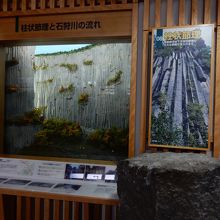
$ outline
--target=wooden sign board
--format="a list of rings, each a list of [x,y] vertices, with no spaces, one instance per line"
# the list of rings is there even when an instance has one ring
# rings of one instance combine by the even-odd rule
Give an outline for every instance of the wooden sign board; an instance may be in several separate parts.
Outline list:
[[[92,13],[88,13],[60,15],[25,17],[1,18],[0,21],[0,41],[19,40],[39,40],[39,41],[47,39],[62,39],[71,38],[75,39],[86,38],[115,38],[113,37],[122,38],[126,38],[131,36],[132,19],[131,18],[131,11],[122,11],[120,12],[112,12]]]

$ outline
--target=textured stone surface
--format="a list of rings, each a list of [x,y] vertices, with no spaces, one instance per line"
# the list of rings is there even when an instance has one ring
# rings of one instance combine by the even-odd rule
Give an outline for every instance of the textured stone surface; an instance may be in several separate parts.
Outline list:
[[[120,219],[133,220],[137,220],[141,219],[146,220],[220,220],[220,160],[216,160],[206,155],[187,153],[178,154],[176,153],[150,153],[148,154],[144,154],[133,159],[122,161],[118,164],[118,193],[121,200]]]

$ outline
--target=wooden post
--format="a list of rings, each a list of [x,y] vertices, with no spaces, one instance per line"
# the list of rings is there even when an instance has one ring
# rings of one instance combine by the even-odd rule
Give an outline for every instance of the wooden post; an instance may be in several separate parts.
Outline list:
[[[180,26],[185,24],[185,0],[179,0],[179,22],[178,22]]]
[[[49,5],[51,10],[52,9],[55,7],[55,0],[50,0]]]
[[[220,25],[220,0],[217,0],[217,23],[216,21],[217,25]]]
[[[4,151],[4,120],[5,96],[5,49],[2,47],[0,47],[0,153],[3,153]]]
[[[141,143],[140,149],[140,153],[144,153],[145,152],[147,132],[147,127],[146,129],[147,123],[147,88],[148,82],[147,84],[148,78],[148,56],[149,56],[148,52],[148,45],[149,31],[145,31],[143,34],[143,46],[142,65],[142,80],[141,78],[142,83],[141,88],[142,88],[141,101],[141,119],[140,138],[140,145]]]
[[[25,213],[26,217],[26,219],[30,219],[31,217],[31,198],[30,197],[26,197],[25,199],[26,207]]]
[[[211,7],[211,1],[209,0],[205,0],[204,11],[204,23],[207,24],[211,22],[210,16],[211,14],[210,15]]]
[[[198,1],[196,0],[192,0],[192,4],[191,8],[192,6],[191,13],[191,23],[192,25],[196,25],[198,22]]]
[[[159,27],[160,25],[160,21],[161,15],[160,17],[161,9],[161,0],[155,0],[155,27]]]
[[[49,220],[50,218],[50,200],[48,199],[44,199],[44,220]]]
[[[45,0],[40,0],[40,9],[45,9],[46,3],[45,5]]]
[[[217,27],[217,39],[216,58],[216,70],[215,89],[215,108],[214,115],[215,113],[214,130],[214,156],[215,158],[219,158],[220,156],[220,85],[219,87],[220,83],[220,27]]]
[[[89,220],[89,204],[87,203],[83,203],[83,218],[84,216],[83,220]]]
[[[4,217],[4,207],[3,200],[3,196],[4,195],[0,194],[0,219],[2,220],[6,219]]]
[[[31,10],[35,10],[36,8],[36,0],[31,0]]]
[[[7,12],[8,8],[8,0],[3,0],[3,12]]]
[[[70,202],[69,201],[65,201],[64,204],[64,219],[67,220],[68,220],[70,216],[69,217],[70,209]]]
[[[35,198],[35,208],[34,206],[35,214],[35,218],[33,219],[38,220],[40,220],[40,198]]]
[[[17,0],[13,0],[12,9],[12,11],[17,11]]]
[[[79,220],[79,202],[74,202],[74,220]]]
[[[26,0],[22,0],[22,6],[21,7],[22,11],[26,11]]]
[[[172,26],[173,24],[173,0],[167,0],[167,26]]]
[[[21,220],[21,216],[22,202],[21,196],[17,196],[16,209],[16,220]]]
[[[135,154],[135,127],[136,107],[136,84],[137,60],[137,43],[138,15],[138,4],[134,4],[133,6],[132,15],[132,38],[131,42],[132,47],[131,58],[131,79],[130,92],[131,90],[130,99],[130,107],[129,126],[129,157],[133,157]]]
[[[55,220],[59,220],[60,218],[60,201],[59,200],[55,200],[54,203],[54,218]]]
[[[143,20],[144,18],[143,24],[143,28],[144,30],[148,30],[149,28],[149,24],[150,10],[150,0],[145,0],[144,3],[144,16]]]
[[[64,8],[65,4],[65,1],[64,3],[65,0],[60,0],[60,8]]]

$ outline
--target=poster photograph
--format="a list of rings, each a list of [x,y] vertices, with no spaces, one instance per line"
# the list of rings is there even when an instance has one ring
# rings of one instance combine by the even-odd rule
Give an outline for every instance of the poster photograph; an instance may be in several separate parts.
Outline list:
[[[212,95],[212,65],[213,43],[213,25],[198,25],[196,26],[158,29],[154,29],[152,33],[152,61],[151,72],[150,95],[150,107],[149,124],[148,145],[152,147],[170,147],[209,150],[209,134],[212,109],[211,99]]]

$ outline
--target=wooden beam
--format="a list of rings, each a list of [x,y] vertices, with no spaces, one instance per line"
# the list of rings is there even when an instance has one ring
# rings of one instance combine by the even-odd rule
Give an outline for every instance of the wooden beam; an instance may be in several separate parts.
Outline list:
[[[12,7],[12,11],[17,11],[17,0],[13,0]]]
[[[74,220],[79,220],[79,203],[78,202],[74,202]]]
[[[80,7],[85,7],[85,0],[80,0]]]
[[[64,8],[65,6],[65,0],[59,0],[60,4],[60,8]]]
[[[148,78],[147,76],[149,75],[148,70],[148,61],[149,53],[148,49],[149,41],[149,31],[145,31],[143,34],[143,45],[142,64],[142,77],[141,82],[142,82],[141,86],[142,90],[141,95],[141,117],[140,140],[140,144],[139,153],[144,153],[145,151],[146,146],[147,128],[147,95],[148,87],[147,89],[148,82],[147,84]]]
[[[75,0],[70,0],[70,7],[73,8],[75,7]]]
[[[217,25],[220,25],[220,0],[217,0]]]
[[[196,25],[198,22],[198,1],[196,0],[192,0],[191,4],[192,2],[191,9],[191,23],[192,25]]]
[[[172,26],[173,24],[173,0],[167,0],[167,26]]]
[[[89,204],[87,203],[83,203],[83,220],[89,220]]]
[[[0,153],[4,153],[4,125],[5,101],[5,51],[4,47],[0,47]]]
[[[134,4],[133,6],[132,15],[132,34],[131,47],[132,45],[131,54],[131,74],[130,93],[130,107],[129,126],[129,148],[128,153],[129,151],[129,157],[133,157],[135,154],[135,130],[136,106],[136,93],[137,87],[136,89],[136,84],[137,76],[136,78],[137,70],[137,45],[138,19],[138,4]]]
[[[31,198],[30,197],[26,197],[25,199],[26,207],[25,213],[26,219],[31,219]]]
[[[36,8],[36,0],[31,0],[31,10],[35,10]]]
[[[45,0],[40,0],[40,7],[41,9],[45,9],[46,5]]]
[[[204,22],[205,24],[209,24],[211,21],[211,15],[210,17],[211,13],[210,14],[211,10],[211,1],[209,0],[205,0],[204,11]]]
[[[21,220],[21,216],[22,204],[22,200],[21,196],[17,196],[16,205],[16,220]]]
[[[185,0],[179,0],[179,22],[178,22],[180,26],[183,25],[185,25]]]
[[[217,38],[216,57],[216,68],[215,87],[215,108],[214,113],[215,117],[214,124],[214,156],[215,158],[219,158],[220,156],[220,85],[219,87],[220,83],[220,27],[217,27]]]
[[[149,24],[150,10],[150,0],[145,0],[144,3],[144,15],[143,20],[144,18],[143,23],[143,28],[144,30],[148,30],[149,28]]]
[[[90,0],[90,6],[95,6],[95,0]]]
[[[111,206],[105,206],[105,220],[111,220]]]
[[[60,218],[60,201],[59,200],[55,200],[54,203],[54,220],[59,220]]]
[[[26,0],[22,0],[21,10],[24,11],[26,11]]]
[[[50,218],[50,200],[48,199],[44,199],[44,220],[49,220]]]
[[[0,194],[0,218],[1,220],[5,220],[4,215],[4,209],[3,196],[4,195]]]
[[[36,206],[34,207],[35,213],[34,220],[40,220],[40,198],[35,198],[34,202],[36,203],[34,205]]]
[[[50,0],[49,3],[50,10],[51,9],[55,8],[55,0]]]
[[[65,201],[64,204],[64,219],[67,220],[70,218],[70,214],[69,216],[70,212],[70,202],[69,201]]]
[[[3,0],[3,12],[7,12],[8,8],[8,0]]]
[[[160,15],[161,11],[161,0],[155,0],[155,27],[159,27],[161,23],[160,21],[161,17]]]
[[[105,0],[99,0],[101,6],[104,6],[105,4]]]

